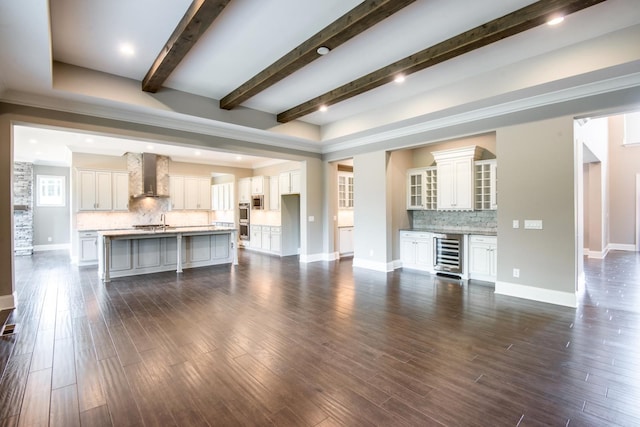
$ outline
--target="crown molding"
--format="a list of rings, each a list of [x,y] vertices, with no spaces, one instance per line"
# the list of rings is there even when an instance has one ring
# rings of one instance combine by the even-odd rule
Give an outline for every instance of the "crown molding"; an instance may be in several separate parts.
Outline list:
[[[414,135],[438,129],[455,126],[479,120],[486,119],[559,103],[630,88],[640,86],[640,72],[584,84],[518,99],[495,104],[487,107],[474,108],[473,104],[466,105],[467,110],[448,115],[446,110],[439,111],[410,119],[404,122],[420,122],[414,124],[410,124],[360,137],[348,138],[348,140],[334,143],[326,143],[323,149],[323,154],[358,148],[371,144]],[[461,110],[458,106],[452,109]]]
[[[120,103],[111,102],[105,103],[93,103],[81,100],[9,90],[1,94],[0,101],[12,104],[59,111],[152,126],[193,133],[237,140],[316,154],[322,154],[322,147],[319,143],[283,134],[197,117],[171,111],[157,110]]]

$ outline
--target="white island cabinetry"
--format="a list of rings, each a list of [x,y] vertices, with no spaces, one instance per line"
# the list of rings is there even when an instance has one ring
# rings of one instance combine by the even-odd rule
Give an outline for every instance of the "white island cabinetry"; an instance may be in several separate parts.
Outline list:
[[[237,264],[236,229],[208,226],[200,227],[183,227],[154,231],[122,230],[112,230],[99,232],[99,241],[98,272],[101,279],[108,283],[111,278],[175,270],[178,274],[185,268],[190,268],[228,263]]]

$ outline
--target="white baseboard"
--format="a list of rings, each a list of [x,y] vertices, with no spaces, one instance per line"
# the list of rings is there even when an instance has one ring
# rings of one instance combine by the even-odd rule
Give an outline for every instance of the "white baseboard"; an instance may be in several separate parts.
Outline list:
[[[300,254],[299,263],[307,263],[323,261],[334,261],[337,259],[336,256],[337,253],[320,253],[318,254],[311,254],[307,255],[303,254]]]
[[[12,309],[16,308],[17,302],[17,297],[15,293],[14,291],[14,293],[10,295],[0,296],[0,310]]]
[[[62,244],[40,245],[34,245],[33,248],[34,252],[44,251],[61,250],[70,250],[70,245],[71,244],[67,243],[66,244]]]
[[[338,260],[341,258],[340,253],[336,251],[337,252],[332,252],[327,254],[327,261],[333,261]]]
[[[397,259],[398,260],[394,260],[391,262],[393,270],[399,269],[403,267],[401,260]]]
[[[611,250],[631,251],[634,252],[636,251],[636,246],[633,244],[621,244],[611,243],[608,245],[608,249]]]
[[[386,273],[394,270],[394,266],[395,262],[394,261],[390,262],[378,262],[354,257],[353,262],[353,267],[362,268]]]
[[[565,292],[512,283],[497,281],[495,285],[495,293],[497,294],[521,298],[547,303],[559,305],[573,308],[577,308],[577,296],[575,292]]]
[[[585,253],[589,258],[598,259],[604,259],[607,255],[610,249],[610,246],[608,246],[602,251],[594,251],[587,249],[586,248]]]

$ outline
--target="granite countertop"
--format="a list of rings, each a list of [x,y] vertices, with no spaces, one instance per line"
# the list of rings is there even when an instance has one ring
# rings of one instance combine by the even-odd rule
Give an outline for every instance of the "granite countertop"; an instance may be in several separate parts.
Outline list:
[[[497,236],[497,229],[493,228],[470,227],[466,226],[449,226],[445,227],[436,227],[414,228],[407,228],[399,230],[401,231],[426,232],[440,233],[447,234],[471,234],[491,236]]]
[[[98,234],[102,236],[114,237],[129,236],[152,235],[169,235],[185,233],[219,232],[223,232],[236,231],[236,228],[230,227],[224,227],[209,225],[203,225],[199,226],[185,226],[175,227],[167,226],[166,228],[142,229],[122,229],[98,230]]]

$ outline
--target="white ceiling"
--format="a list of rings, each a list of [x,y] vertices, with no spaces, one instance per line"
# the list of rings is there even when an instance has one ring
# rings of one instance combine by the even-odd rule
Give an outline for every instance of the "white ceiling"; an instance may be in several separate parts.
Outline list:
[[[168,156],[174,161],[180,162],[197,163],[252,169],[278,163],[282,160],[208,150],[197,147],[192,148],[144,140],[119,138],[96,134],[30,126],[14,125],[14,160],[46,165],[70,166],[72,152],[97,154],[120,157],[128,152],[137,153],[148,152]]]
[[[192,0],[109,0],[22,0],[0,2],[0,99],[29,99],[34,95],[119,109],[136,108],[133,95],[119,95],[118,101],[101,98],[78,84],[73,93],[54,86],[52,60],[140,82]],[[166,87],[211,99],[211,105],[216,107],[219,99],[361,2],[357,0],[231,0],[226,8],[165,83]],[[640,23],[638,0],[610,0],[571,15],[558,27],[541,26],[409,76],[402,85],[389,84],[333,106],[327,112],[310,114],[299,120],[318,127],[321,145],[332,141],[323,139],[335,125],[360,131],[366,125],[375,131],[376,121],[369,119],[389,107],[387,119],[400,123],[418,113],[391,107],[439,91],[447,91],[478,76],[501,73],[507,67]],[[530,0],[419,0],[268,89],[245,102],[242,106],[274,115],[436,43],[534,2]],[[28,139],[46,139],[43,129],[21,129],[16,135],[16,144],[33,149]],[[202,149],[199,159],[233,165],[234,153],[207,153]],[[84,142],[85,136],[67,137],[74,151],[92,151],[100,138],[92,145]],[[534,76],[521,73],[511,78],[522,86],[539,84],[539,73]],[[136,54],[125,58],[118,50],[121,42],[131,43]],[[173,155],[197,161],[191,147]],[[123,141],[121,151],[128,145],[145,146],[147,141]],[[182,121],[185,115],[163,111]],[[254,164],[264,162],[264,158],[246,160]],[[107,148],[117,145],[113,139],[108,139]],[[349,139],[348,131],[342,131],[342,140]],[[26,149],[17,147],[15,152],[26,153]]]

